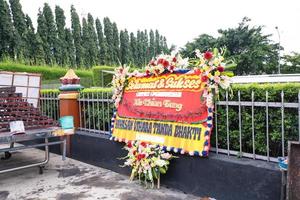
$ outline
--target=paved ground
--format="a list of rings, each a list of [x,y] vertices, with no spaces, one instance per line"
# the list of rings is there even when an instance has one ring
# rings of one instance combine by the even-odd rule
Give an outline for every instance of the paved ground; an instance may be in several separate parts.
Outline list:
[[[102,199],[111,200],[137,200],[141,199],[146,200],[179,200],[183,199],[188,200],[199,200],[200,198],[175,190],[169,189],[163,187],[159,190],[155,189],[147,189],[136,182],[130,182],[127,177],[108,170],[83,163],[75,160],[69,159],[62,161],[60,156],[51,153],[51,158],[43,174],[39,176],[37,168],[33,168],[4,174],[0,174],[0,200],[67,200],[75,200],[79,199],[90,200]],[[33,161],[39,158],[43,159],[43,152],[38,150],[31,150],[24,152],[15,152],[9,162],[0,160],[0,168],[4,168],[13,163],[23,163],[29,160]]]

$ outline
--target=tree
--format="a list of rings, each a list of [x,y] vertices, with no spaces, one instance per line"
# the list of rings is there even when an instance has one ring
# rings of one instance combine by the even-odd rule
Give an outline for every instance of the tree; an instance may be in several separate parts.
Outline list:
[[[14,57],[14,45],[13,47],[14,41],[14,36],[13,32],[14,32],[13,24],[11,18],[9,7],[6,1],[4,0],[0,0],[0,46],[0,58],[3,59],[7,57],[15,58]]]
[[[157,29],[155,32],[155,53],[156,55],[161,54],[162,48],[161,50],[160,43],[160,35]]]
[[[22,10],[22,7],[19,1],[20,0],[9,0],[10,4],[11,11],[13,18],[13,24],[15,29],[14,33],[15,47],[16,51],[15,51],[17,59],[19,60],[23,60],[24,58],[24,56],[28,56],[27,48],[25,47],[29,44],[26,44],[26,34],[27,30],[26,27],[25,16]]]
[[[85,18],[83,18],[82,25],[82,43],[84,50],[84,63],[86,67],[90,67],[95,65],[97,61],[97,49],[96,44],[97,40],[96,35],[94,28],[94,22],[92,17],[89,13],[89,22],[87,22]]]
[[[125,28],[125,31],[120,31],[120,49],[121,59],[121,63],[122,65],[126,64],[130,64],[129,63],[131,59],[130,47],[129,42],[129,37],[128,32]]]
[[[29,16],[27,14],[25,17],[26,26],[26,30],[27,30],[24,36],[25,40],[26,47],[25,56],[25,62],[31,64],[35,64],[35,60],[36,48],[35,43],[36,45],[36,37],[34,28],[31,20]],[[44,54],[43,55],[44,57]]]
[[[113,48],[113,62],[116,66],[117,65],[120,63],[120,51],[119,47],[120,43],[119,38],[119,34],[117,26],[115,22],[114,22],[112,26],[113,28],[113,46],[112,44]]]
[[[58,6],[56,6],[55,9],[55,18],[57,34],[57,39],[55,43],[55,47],[56,51],[55,50],[56,63],[61,66],[65,66],[71,63],[68,62],[69,55],[68,55],[66,39],[65,32],[65,21],[66,17],[65,17],[63,9]]]
[[[214,37],[207,34],[202,34],[192,42],[188,42],[185,46],[185,48],[181,49],[181,54],[186,57],[194,57],[195,55],[194,51],[196,50],[194,49],[198,49],[202,52],[204,52],[210,50],[215,47],[217,47],[217,41]]]
[[[130,35],[130,45],[131,59],[133,59],[129,61],[134,64],[136,67],[138,58],[137,44],[137,41],[135,36],[134,33],[131,32]]]
[[[97,46],[97,35],[95,30],[94,21],[94,20],[91,14],[89,12],[88,17],[88,27],[89,43],[89,47],[90,61],[91,66],[92,66],[96,65],[98,60],[97,55],[98,55],[97,52],[98,51]]]
[[[150,59],[155,57],[156,56],[155,47],[155,38],[153,30],[151,28],[149,35],[150,39],[149,44],[149,53]]]
[[[41,45],[43,48],[43,52],[45,64],[49,64],[51,61],[50,62],[51,57],[49,49],[50,49],[50,46],[47,39],[47,28],[45,18],[41,10],[39,10],[37,21],[38,24],[37,29],[37,35],[38,45]]]
[[[34,43],[35,54],[34,55],[34,64],[39,65],[44,65],[45,63],[45,57],[44,46],[43,41],[39,34],[40,33],[36,33],[36,39]]]
[[[237,28],[231,28],[224,30],[218,30],[220,36],[216,38],[206,34],[201,35],[196,39],[192,42],[186,44],[184,49],[181,51],[184,56],[188,56],[190,57],[194,56],[194,50],[198,49],[203,52],[203,51],[212,50],[214,47],[219,48],[226,48],[225,56],[228,60],[232,59],[236,62],[237,66],[234,72],[236,75],[249,74],[273,73],[277,72],[276,68],[277,64],[277,54],[278,44],[273,43],[269,38],[271,36],[262,34],[263,26],[251,27],[249,24],[250,19],[244,18]]]
[[[278,44],[275,44],[269,39],[270,35],[264,35],[262,32],[263,26],[254,27],[250,27],[249,23],[250,19],[245,17],[242,21],[237,28],[230,28],[226,30],[221,30],[217,31],[222,35],[217,39],[218,46],[226,48],[226,57],[236,60],[237,66],[234,72],[238,75],[247,74],[275,73],[277,72],[276,68],[277,64],[277,54]]]
[[[111,65],[115,64],[114,63],[114,59],[113,61],[114,55],[113,37],[113,31],[112,24],[109,18],[107,17],[105,17],[104,20],[104,28],[105,42],[107,46],[107,53],[106,60],[106,64]]]
[[[66,64],[67,62],[69,66],[74,67],[76,66],[75,50],[72,34],[70,29],[69,28],[65,28],[65,35],[66,49],[65,49],[67,53],[66,53],[68,56],[69,57],[64,59],[67,59]]]
[[[288,55],[283,56],[283,62],[284,62],[281,67],[281,72],[284,73],[288,73],[292,74],[293,73],[300,73],[300,54],[295,52],[291,52],[293,53]]]
[[[46,63],[52,66],[53,65],[56,63],[55,61],[56,47],[55,49],[56,35],[56,28],[55,26],[53,13],[50,6],[46,3],[45,2],[43,9],[43,13],[45,21],[46,31],[46,38],[48,45],[48,49],[44,50],[46,54]]]
[[[106,60],[106,50],[107,52],[105,42],[103,34],[102,27],[100,20],[97,18],[95,23],[96,23],[97,36],[98,40],[98,47],[99,51],[98,55],[99,59],[99,63],[100,65],[104,65],[107,61]]]
[[[83,65],[83,49],[81,43],[82,43],[81,38],[81,27],[79,17],[76,11],[76,10],[72,4],[71,9],[71,24],[73,39],[74,40],[75,52],[76,66],[79,67]]]

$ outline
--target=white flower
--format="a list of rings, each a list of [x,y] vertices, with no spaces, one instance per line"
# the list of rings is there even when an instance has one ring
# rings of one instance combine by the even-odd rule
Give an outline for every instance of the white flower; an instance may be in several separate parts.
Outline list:
[[[155,160],[155,165],[161,167],[165,166],[167,164],[166,161],[160,159],[156,159],[158,160]]]
[[[164,159],[169,160],[172,156],[172,155],[168,153],[164,153],[160,156]]]
[[[197,57],[200,58],[202,57],[201,53],[199,49],[196,49],[195,52]]]

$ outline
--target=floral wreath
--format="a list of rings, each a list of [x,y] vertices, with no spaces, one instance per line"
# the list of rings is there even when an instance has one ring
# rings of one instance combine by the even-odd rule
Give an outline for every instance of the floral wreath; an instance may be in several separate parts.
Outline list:
[[[128,78],[133,77],[147,77],[176,72],[188,74],[194,74],[199,75],[199,79],[205,84],[203,95],[206,101],[208,116],[206,120],[207,128],[205,132],[205,137],[204,152],[186,152],[182,149],[178,149],[171,147],[162,147],[164,150],[178,152],[182,154],[187,153],[191,155],[198,155],[207,156],[210,146],[210,135],[213,124],[212,120],[213,118],[214,100],[219,98],[220,90],[229,90],[231,82],[227,72],[225,70],[235,67],[235,63],[232,61],[225,62],[223,55],[223,51],[220,52],[216,49],[202,53],[197,48],[195,51],[195,58],[182,58],[181,55],[173,52],[169,55],[162,54],[151,60],[142,73],[136,70],[131,73],[129,71],[129,67],[125,66],[121,66],[115,69],[115,74],[112,81],[113,91],[113,100],[117,109],[122,99],[123,91],[127,84]],[[113,131],[116,113],[115,111],[112,119],[111,132]],[[123,142],[127,142],[129,141],[119,138],[111,137],[112,140]]]

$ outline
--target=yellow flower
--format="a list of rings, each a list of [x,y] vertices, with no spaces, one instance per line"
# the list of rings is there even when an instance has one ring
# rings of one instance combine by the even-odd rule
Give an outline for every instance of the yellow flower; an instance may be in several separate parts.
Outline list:
[[[218,71],[216,71],[215,74],[215,76],[220,76],[220,72]]]
[[[211,73],[208,73],[207,77],[210,78],[212,77]]]

